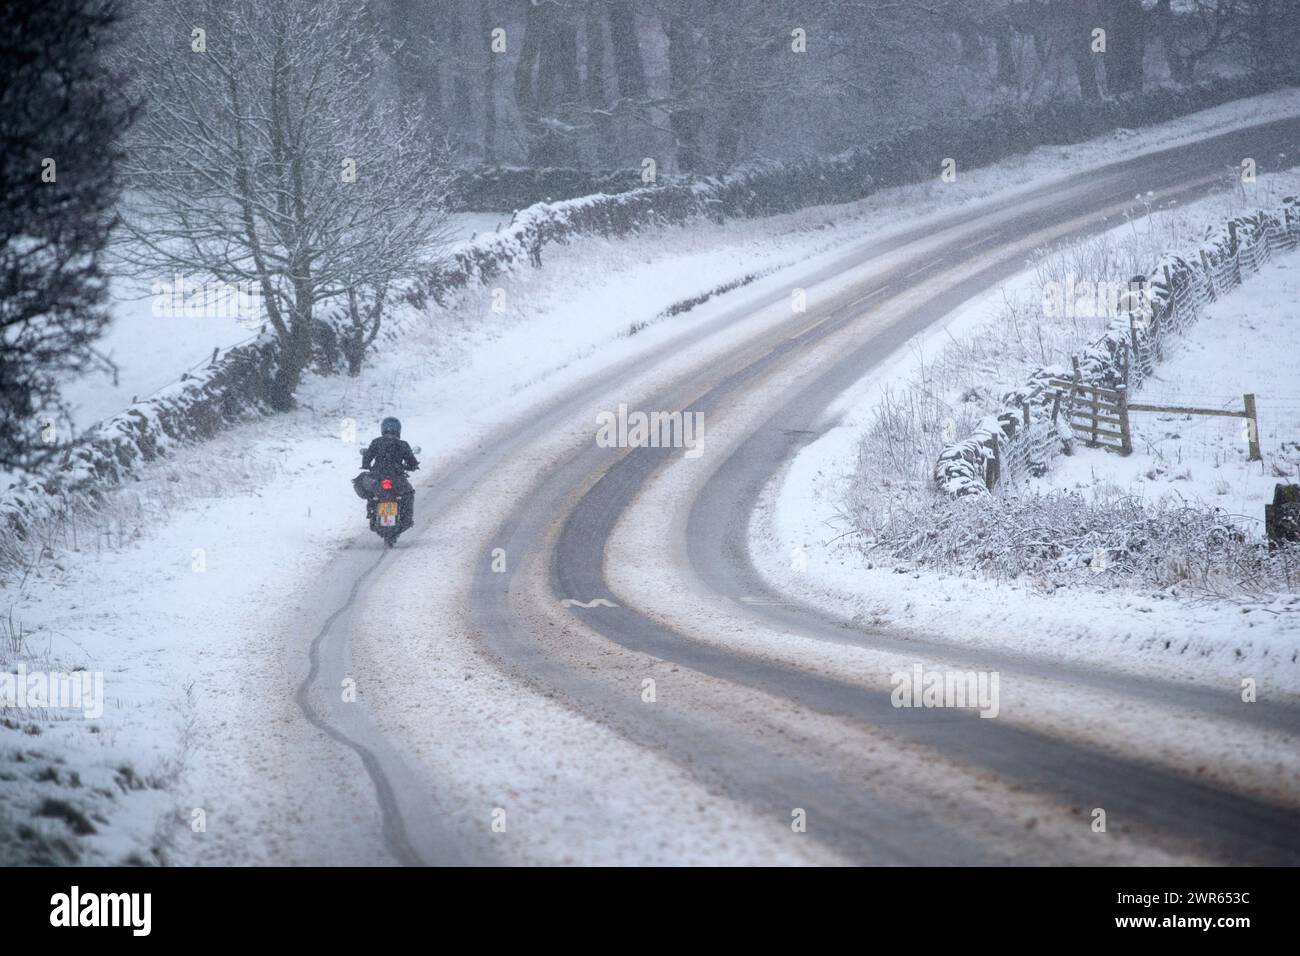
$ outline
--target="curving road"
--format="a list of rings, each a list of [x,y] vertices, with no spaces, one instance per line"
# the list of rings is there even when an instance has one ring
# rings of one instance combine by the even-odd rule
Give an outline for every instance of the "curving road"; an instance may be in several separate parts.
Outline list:
[[[1222,186],[1247,155],[1265,172],[1288,164],[1300,143],[1300,120],[1265,125],[1129,160],[864,241],[801,285],[808,290],[809,310],[791,316],[788,290],[719,316],[635,358],[617,363],[485,439],[474,453],[443,465],[421,488],[421,522],[394,553],[373,552],[365,539],[331,565],[305,622],[310,667],[297,697],[327,746],[351,747],[374,784],[379,822],[376,834],[398,863],[496,862],[513,858],[441,773],[437,743],[416,743],[405,720],[376,690],[359,705],[338,703],[335,687],[352,672],[369,688],[397,688],[413,668],[430,666],[417,637],[389,646],[362,625],[356,609],[385,602],[408,635],[435,628],[490,658],[511,693],[541,695],[588,725],[678,769],[703,789],[763,822],[771,859],[883,864],[1190,862],[1300,864],[1300,795],[1290,778],[1234,782],[1185,752],[1215,738],[1290,741],[1300,736],[1300,706],[1276,703],[1241,706],[1234,689],[1141,679],[1102,669],[963,647],[901,629],[865,627],[773,591],[753,567],[747,544],[749,523],[765,488],[799,449],[833,424],[827,406],[913,336],[974,295],[1020,270],[1032,249],[1106,229],[1131,209],[1191,200]],[[985,721],[968,711],[895,709],[886,675],[911,663],[1000,672],[1006,716]],[[594,414],[624,404],[644,410],[703,412],[707,439],[698,460],[671,449],[607,449],[594,444]],[[1151,715],[1180,743],[1158,757],[1143,751]],[[1099,700],[1133,720],[1098,728],[1090,720]],[[1111,821],[1104,836],[1089,827],[1096,807]],[[673,813],[647,796],[643,813]],[[391,603],[398,587],[418,592],[403,603]],[[806,833],[789,825],[802,812]]]

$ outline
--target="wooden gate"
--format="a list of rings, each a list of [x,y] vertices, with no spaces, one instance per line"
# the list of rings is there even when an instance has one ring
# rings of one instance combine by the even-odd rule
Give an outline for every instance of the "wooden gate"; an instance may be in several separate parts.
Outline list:
[[[1109,388],[1082,383],[1076,360],[1074,379],[1052,379],[1050,385],[1056,392],[1052,413],[1053,422],[1063,413],[1075,438],[1092,447],[1099,447],[1125,455],[1132,452],[1132,442],[1129,424],[1127,393],[1125,387]]]

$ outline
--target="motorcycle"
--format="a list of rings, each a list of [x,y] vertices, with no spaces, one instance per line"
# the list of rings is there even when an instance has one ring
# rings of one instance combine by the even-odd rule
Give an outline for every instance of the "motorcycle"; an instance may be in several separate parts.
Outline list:
[[[399,536],[413,525],[413,518],[403,506],[407,494],[413,496],[414,491],[404,474],[393,476],[379,476],[364,470],[352,480],[353,488],[357,495],[367,501],[367,517],[370,529],[381,537],[389,548],[394,547]]]

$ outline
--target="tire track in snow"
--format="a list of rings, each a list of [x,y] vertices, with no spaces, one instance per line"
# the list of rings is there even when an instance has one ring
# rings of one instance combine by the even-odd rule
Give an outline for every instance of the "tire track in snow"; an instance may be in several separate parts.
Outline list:
[[[352,613],[363,587],[392,553],[386,547],[353,581],[345,601],[324,620],[309,649],[310,669],[295,693],[297,703],[310,724],[357,755],[373,785],[381,820],[381,831],[386,848],[398,864],[408,866],[464,864],[468,862],[455,837],[434,813],[424,813],[420,828],[421,840],[412,839],[413,823],[407,822],[421,788],[413,782],[413,773],[391,747],[385,746],[381,733],[365,715],[360,701],[346,704],[328,682],[318,683],[326,669],[341,671],[348,652]],[[313,692],[319,693],[333,722],[312,701]],[[420,803],[435,810],[432,799]]]

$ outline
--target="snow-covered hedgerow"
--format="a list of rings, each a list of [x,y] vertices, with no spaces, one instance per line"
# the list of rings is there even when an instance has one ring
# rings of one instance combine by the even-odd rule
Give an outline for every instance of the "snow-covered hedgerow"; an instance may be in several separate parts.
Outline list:
[[[1294,249],[1300,242],[1300,200],[1288,199],[1277,209],[1236,217],[1211,231],[1192,254],[1165,254],[1141,282],[1142,296],[1131,304],[1136,322],[1127,310],[1113,319],[1103,336],[1077,356],[1082,383],[1111,388],[1123,385],[1134,391],[1152,371],[1161,353],[1164,337],[1184,330],[1196,318],[1205,303],[1240,284],[1277,249]],[[934,466],[934,483],[941,493],[956,496],[987,496],[998,481],[1043,473],[1057,450],[1067,447],[1070,437],[1050,416],[1056,391],[1050,384],[1051,379],[1070,379],[1074,370],[1058,364],[1036,368],[1024,386],[1004,395],[1005,412],[983,418],[968,437],[945,446]]]
[[[119,484],[141,464],[165,455],[169,443],[207,439],[232,423],[267,411],[267,400],[275,369],[276,342],[266,334],[251,343],[232,348],[206,368],[186,373],[181,380],[104,421],[81,443],[67,452],[58,470],[49,476],[15,484],[0,499],[0,571],[19,563],[33,531],[74,505],[92,505],[101,490]]]
[[[559,201],[586,195],[623,193],[644,186],[641,170],[629,168],[592,170],[569,167],[527,167],[492,166],[459,170],[453,177],[448,198],[451,210],[457,212],[513,212],[539,203]]]

